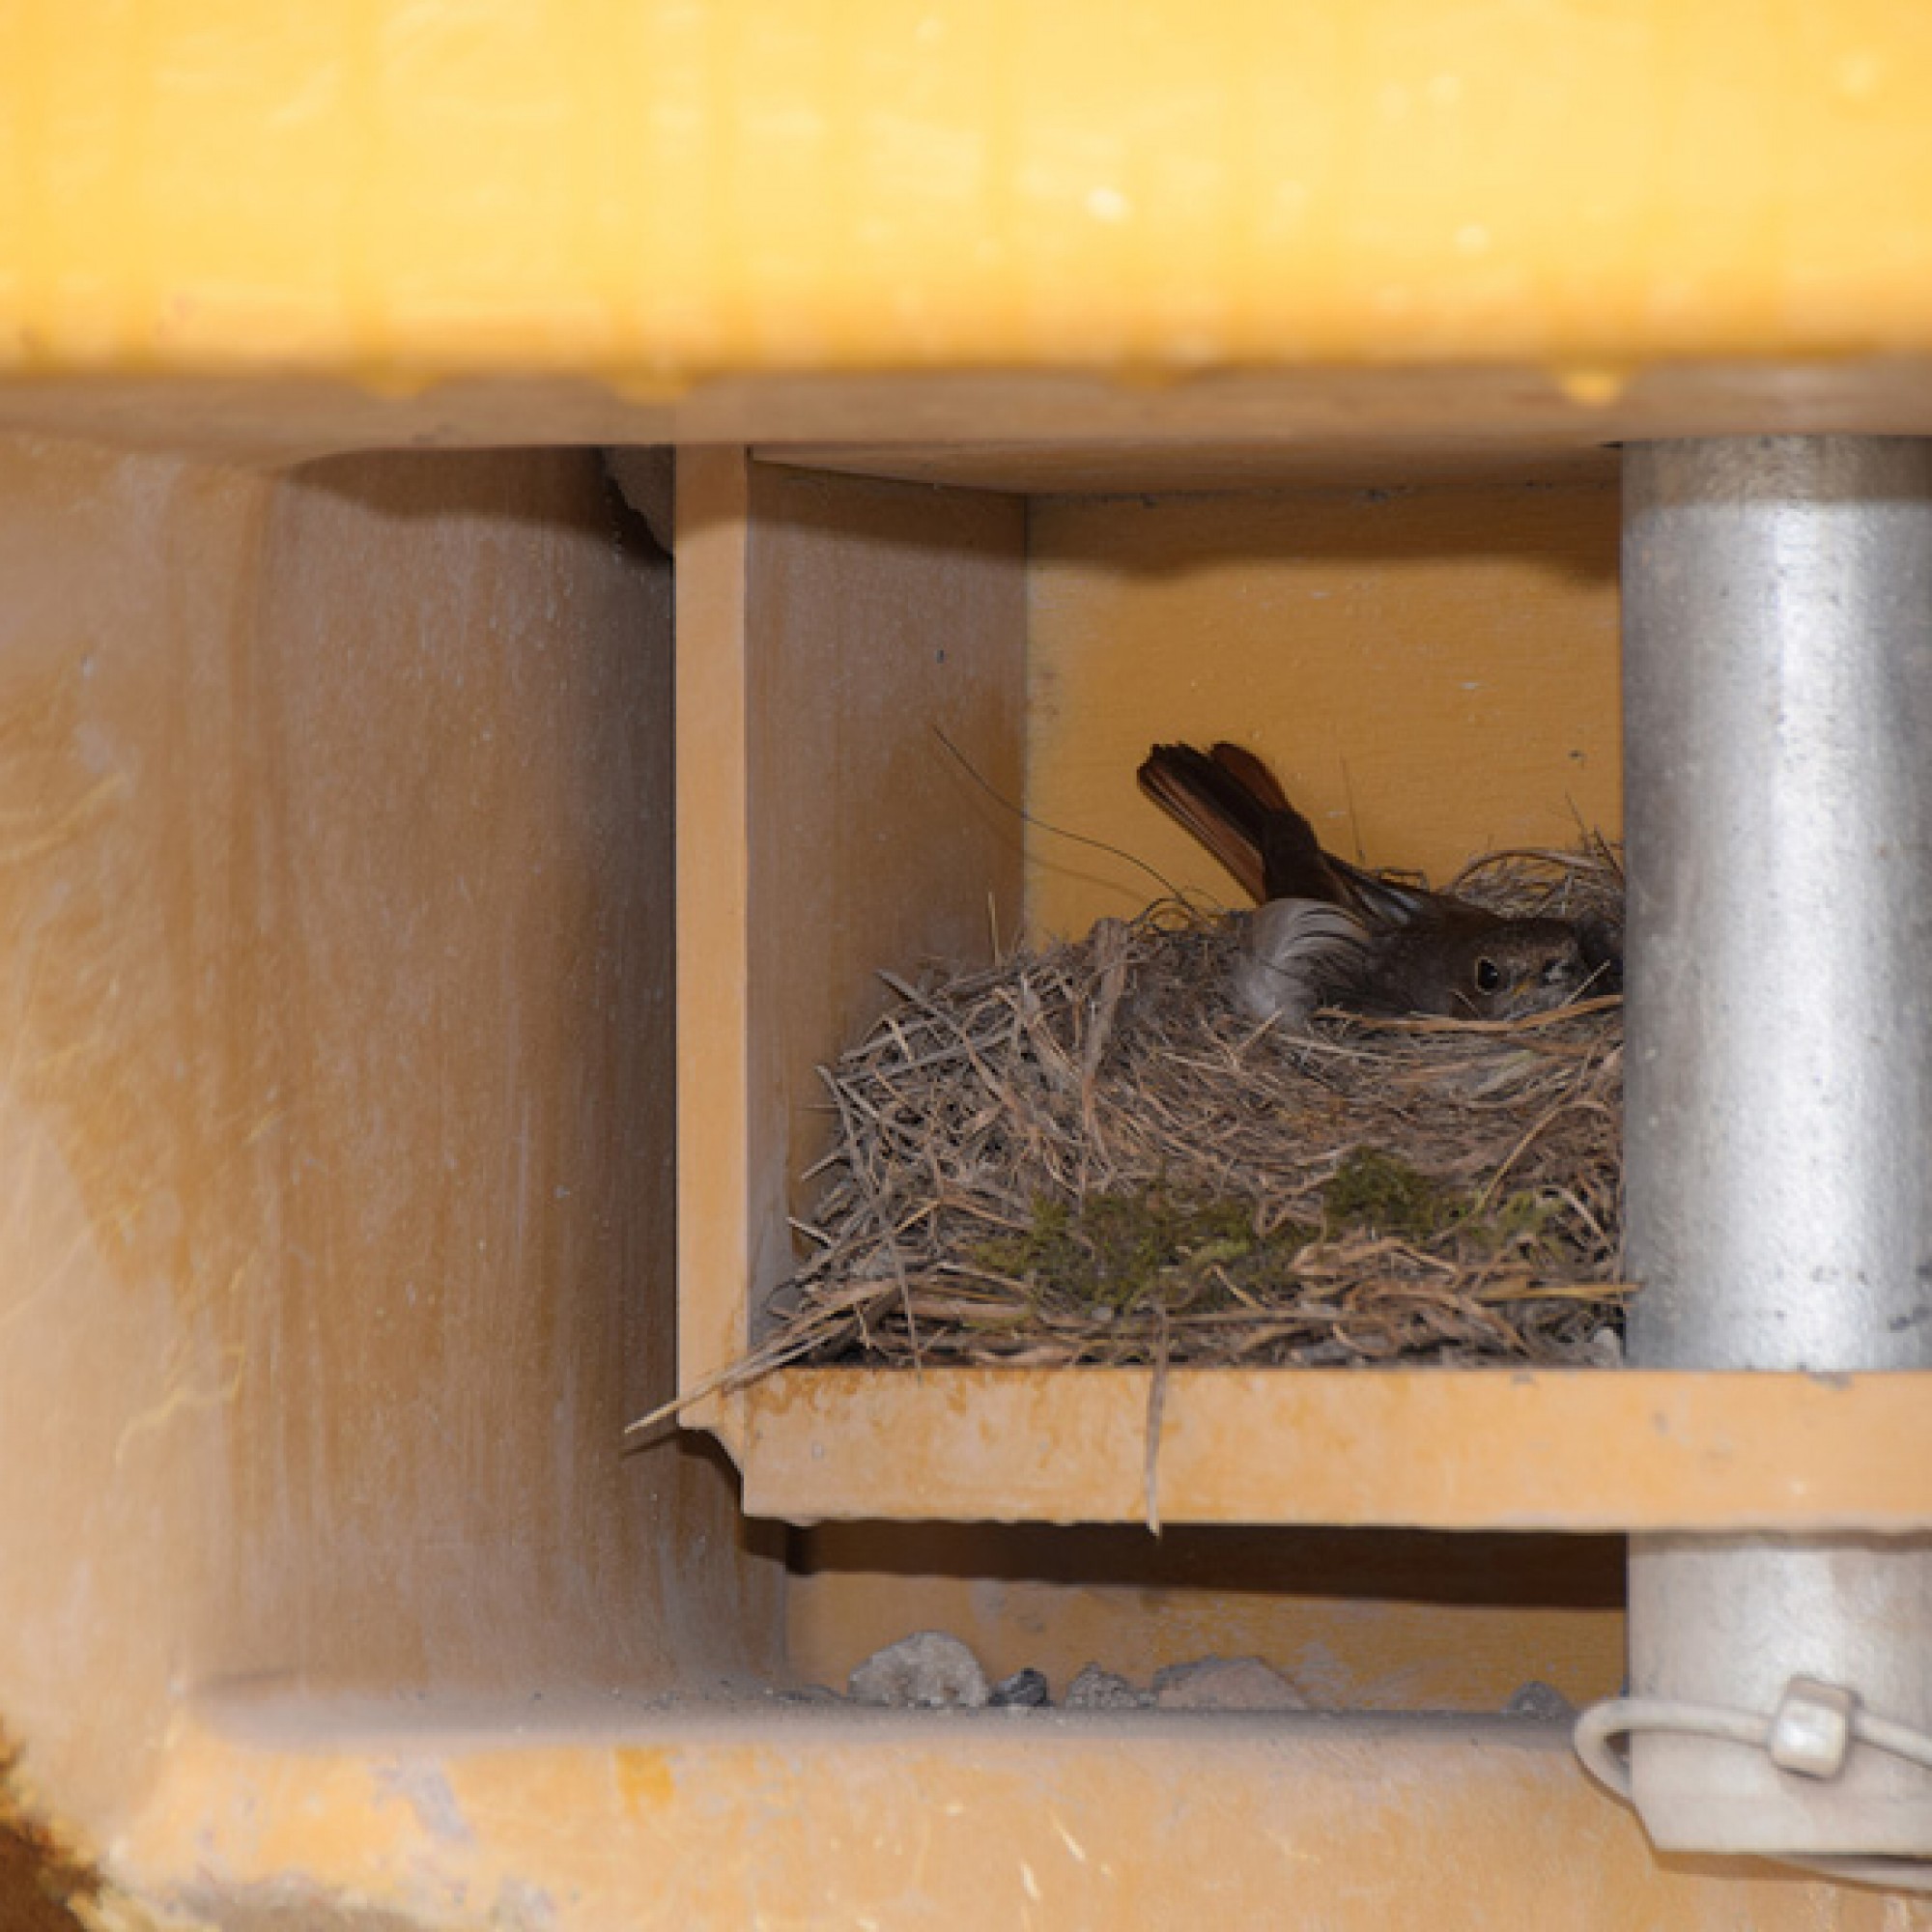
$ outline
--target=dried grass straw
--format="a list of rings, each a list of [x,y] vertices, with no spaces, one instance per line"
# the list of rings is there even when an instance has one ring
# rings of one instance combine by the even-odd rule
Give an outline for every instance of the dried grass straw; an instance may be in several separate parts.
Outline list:
[[[734,1381],[782,1362],[982,1366],[1571,1363],[1614,1360],[1619,1323],[1621,1009],[1614,997],[1507,1024],[1320,1015],[1309,1033],[1291,1037],[1240,1018],[1223,992],[1236,924],[1169,902],[1135,920],[927,988],[890,979],[896,1004],[824,1077],[838,1126],[835,1149],[813,1173],[818,1204],[797,1226],[811,1249]],[[1580,853],[1498,853],[1468,869],[1454,890],[1510,913],[1620,916],[1622,878],[1614,853],[1599,841]]]

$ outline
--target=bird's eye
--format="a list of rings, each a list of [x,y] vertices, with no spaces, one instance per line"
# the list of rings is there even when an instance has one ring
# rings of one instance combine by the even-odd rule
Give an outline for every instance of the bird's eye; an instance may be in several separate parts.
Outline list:
[[[1489,994],[1499,990],[1503,982],[1503,974],[1495,962],[1486,956],[1477,958],[1473,971],[1473,982],[1479,992]]]

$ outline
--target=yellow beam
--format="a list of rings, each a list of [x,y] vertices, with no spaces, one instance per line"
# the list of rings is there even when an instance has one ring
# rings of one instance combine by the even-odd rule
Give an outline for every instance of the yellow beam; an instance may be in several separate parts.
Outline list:
[[[1906,1531],[1932,1525],[1932,1378],[1907,1374],[1831,1376],[1498,1371],[1175,1371],[1167,1380],[1153,1468],[1159,1518],[1167,1522],[1389,1524],[1443,1529]],[[745,1469],[747,1510],[794,1521],[850,1519],[1133,1521],[1148,1516],[1150,1372],[787,1370],[739,1396],[726,1434]]]
[[[10,0],[0,11],[0,368],[18,372],[304,370],[402,384],[483,369],[594,374],[652,397],[720,371],[995,368],[1098,369],[1150,377],[1283,363],[1510,362],[1561,370],[1579,393],[1602,394],[1622,370],[1670,356],[1824,357],[1932,348],[1932,13],[1871,0],[1765,10],[1745,0],[1677,9],[1643,0],[1364,0],[1353,6],[1094,0],[1032,8],[972,0],[730,0],[705,7],[662,0],[317,0],[298,8],[187,0]]]
[[[255,1747],[190,1729],[178,1742],[162,1783],[118,1842],[112,1873],[141,1900],[190,1918],[241,1923],[280,1909],[309,1924],[541,1925],[561,1932],[734,1926],[1156,1928],[1201,1924],[1380,1926],[1425,1920],[1436,1932],[1501,1926],[1756,1927],[1756,1932],[1862,1932],[1921,1922],[1880,1898],[1734,1861],[1655,1861],[1631,1814],[1591,1785],[1570,1757],[1562,1727],[1488,1720],[973,1715],[781,1714],[651,1719],[645,1729],[573,1742],[393,1735],[336,1749]]]

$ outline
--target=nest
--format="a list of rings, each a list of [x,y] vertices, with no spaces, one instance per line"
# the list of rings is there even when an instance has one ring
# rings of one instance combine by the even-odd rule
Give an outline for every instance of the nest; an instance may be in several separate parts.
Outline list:
[[[810,1253],[775,1304],[765,1342],[741,1368],[758,1374],[781,1362],[1051,1367],[1089,1365],[1307,1366],[1614,1361],[1620,1325],[1621,1009],[1612,997],[1517,1021],[1381,1020],[1326,1012],[1293,1036],[1241,1018],[1224,992],[1237,921],[1166,902],[1132,922],[1102,921],[1085,940],[1015,954],[995,968],[923,988],[890,978],[896,1004],[824,1077],[838,1121],[836,1147],[808,1179],[821,1188],[812,1217],[795,1223]],[[1454,889],[1506,913],[1619,918],[1622,879],[1613,854],[1602,844],[1581,854],[1504,854],[1477,863]]]

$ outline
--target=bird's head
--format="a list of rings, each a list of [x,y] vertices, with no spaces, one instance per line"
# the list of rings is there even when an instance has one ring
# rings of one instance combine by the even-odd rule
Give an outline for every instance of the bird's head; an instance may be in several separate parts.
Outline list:
[[[1462,1018],[1507,1019],[1552,1009],[1585,993],[1602,968],[1592,964],[1577,926],[1565,921],[1546,919],[1505,919],[1458,937],[1445,952],[1447,1009]]]

